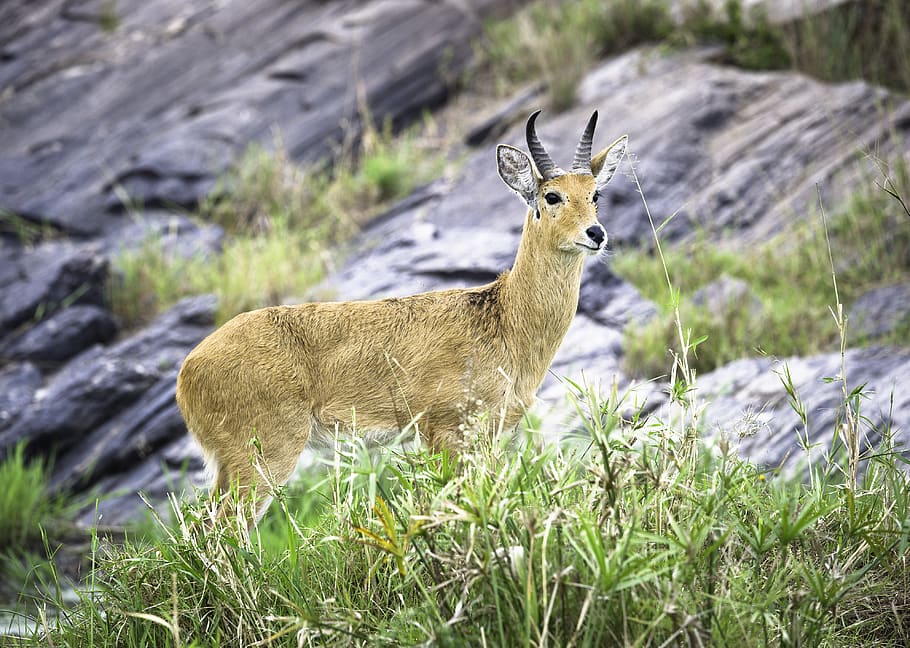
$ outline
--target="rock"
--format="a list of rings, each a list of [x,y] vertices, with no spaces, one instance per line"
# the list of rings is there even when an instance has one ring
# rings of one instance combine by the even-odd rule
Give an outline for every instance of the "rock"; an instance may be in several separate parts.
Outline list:
[[[0,273],[3,281],[0,285],[0,336],[31,319],[40,319],[60,308],[74,304],[90,304],[99,306],[104,303],[104,292],[108,271],[108,261],[89,246],[76,246],[65,242],[51,241],[32,249],[15,249],[10,257],[1,262],[4,268]]]
[[[793,72],[754,73],[706,63],[711,50],[697,50],[668,58],[647,48],[615,57],[583,79],[578,98],[585,110],[571,111],[575,121],[595,107],[600,108],[602,138],[629,132],[629,151],[656,227],[673,215],[660,234],[670,241],[691,235],[696,229],[713,237],[734,237],[744,246],[791,227],[795,215],[807,218],[819,185],[828,204],[836,204],[863,181],[868,187],[879,172],[871,161],[857,155],[856,150],[877,150],[884,160],[907,155],[904,144],[910,134],[910,102],[866,83],[825,84]],[[608,207],[607,229],[614,244],[653,245],[651,226],[634,183],[614,180],[600,200]],[[561,120],[541,120],[540,134],[545,144],[571,146],[578,135]]]
[[[631,323],[642,325],[657,314],[657,306],[644,298],[637,289],[612,272],[608,264],[593,262],[587,265],[581,286],[578,311],[588,316],[603,326],[620,329]]]
[[[14,423],[23,411],[27,409],[33,398],[34,394],[43,382],[40,371],[33,365],[27,362],[11,364],[0,370],[0,432]]]
[[[470,128],[464,138],[465,143],[469,146],[477,146],[503,134],[518,121],[534,110],[539,103],[544,90],[544,84],[538,81],[519,91],[488,113],[478,118],[476,124]]]
[[[872,340],[887,336],[903,325],[910,326],[910,286],[903,284],[884,286],[869,291],[860,296],[849,310],[849,335]]]
[[[79,446],[102,425],[140,400],[152,386],[177,369],[185,356],[211,329],[214,317],[215,300],[211,295],[185,299],[140,332],[106,349],[96,346],[73,359],[42,388],[36,392],[29,406],[14,423],[0,434],[0,456],[4,456],[14,444],[26,439],[33,452],[54,453],[61,458],[72,448]]]
[[[94,430],[89,430],[86,436],[69,451],[58,458],[50,485],[52,491],[74,491],[83,490],[97,481],[99,477],[130,472],[167,444],[186,435],[186,427],[175,401],[176,370],[172,370],[157,381],[137,402],[121,411]]]
[[[413,0],[332,2],[267,0],[255,4],[165,0],[157,3],[119,2],[114,6],[116,27],[105,31],[97,12],[74,11],[72,3],[55,0],[36,10],[28,0],[11,0],[2,10],[7,20],[0,59],[0,87],[5,88],[0,114],[4,127],[4,145],[0,160],[0,207],[35,222],[49,223],[65,233],[93,237],[129,220],[122,196],[144,208],[191,207],[210,190],[216,177],[253,141],[271,142],[277,132],[295,160],[314,161],[331,153],[334,144],[359,133],[361,99],[378,125],[390,120],[397,128],[444,101],[470,59],[473,38],[479,34],[483,18],[508,2],[493,0],[441,3]]]
[[[75,305],[55,313],[19,335],[14,337],[0,351],[0,359],[27,360],[40,364],[46,368],[52,368],[69,359],[95,344],[106,344],[116,336],[119,327],[113,315],[108,311],[97,306],[87,305]]]
[[[798,446],[798,439],[807,435],[806,429],[791,406],[780,377],[786,366],[807,409],[812,461],[821,461],[839,425],[844,399],[840,380],[841,357],[838,352],[803,358],[789,358],[781,362],[765,358],[739,360],[698,378],[698,401],[707,405],[702,417],[705,431],[716,441],[721,434],[742,437],[730,439],[742,454],[762,465],[774,468],[781,466],[794,470],[807,456]],[[890,430],[899,444],[898,451],[910,458],[910,449],[906,441],[910,426],[910,393],[905,388],[910,382],[910,350],[887,347],[871,347],[849,350],[846,355],[848,394],[854,387],[863,386],[859,416],[863,450],[879,441],[886,430]]]
[[[143,210],[140,217],[121,227],[113,228],[106,233],[100,243],[102,251],[112,258],[126,251],[135,250],[150,242],[159,243],[166,253],[175,253],[186,258],[216,254],[222,249],[224,231],[222,227],[215,225],[201,224],[182,214],[178,214],[165,210]]]

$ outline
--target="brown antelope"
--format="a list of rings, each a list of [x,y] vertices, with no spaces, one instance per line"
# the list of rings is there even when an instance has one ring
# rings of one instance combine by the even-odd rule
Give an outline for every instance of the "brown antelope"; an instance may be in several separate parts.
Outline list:
[[[379,300],[268,307],[237,315],[201,342],[186,358],[177,381],[177,401],[188,426],[215,469],[215,490],[224,491],[234,484],[245,494],[265,477],[274,484],[288,480],[307,442],[332,440],[339,432],[379,442],[393,438],[413,420],[422,438],[432,447],[459,450],[466,417],[478,404],[499,416],[504,429],[516,425],[536,393],[577,309],[584,258],[603,252],[608,237],[595,212],[598,194],[612,177],[626,150],[625,135],[592,158],[591,149],[597,113],[592,115],[576,149],[571,169],[567,172],[555,165],[535,133],[536,112],[527,120],[526,133],[530,155],[508,145],[497,146],[498,172],[502,179],[529,206],[514,266],[488,285]],[[251,460],[251,440],[258,439],[259,468]],[[257,497],[259,515],[267,508],[269,497]]]

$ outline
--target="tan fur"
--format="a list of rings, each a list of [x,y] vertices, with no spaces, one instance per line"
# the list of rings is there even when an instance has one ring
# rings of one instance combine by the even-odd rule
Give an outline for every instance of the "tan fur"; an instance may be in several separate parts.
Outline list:
[[[424,439],[434,447],[458,449],[462,440],[458,428],[478,400],[494,415],[503,414],[505,428],[514,427],[535,395],[576,311],[584,258],[592,253],[577,243],[588,240],[584,231],[596,223],[595,176],[570,173],[542,183],[535,171],[541,217],[529,209],[514,267],[489,284],[475,288],[446,290],[384,300],[267,307],[238,315],[203,340],[186,358],[177,381],[177,401],[189,428],[216,468],[215,488],[222,491],[235,482],[243,492],[262,480],[251,462],[251,439],[257,438],[261,449],[261,465],[274,483],[286,482],[307,442],[327,438],[337,431],[379,437],[395,433],[421,413],[417,426]],[[548,191],[560,191],[566,201],[551,207],[543,198]],[[591,161],[596,175],[607,148]]]

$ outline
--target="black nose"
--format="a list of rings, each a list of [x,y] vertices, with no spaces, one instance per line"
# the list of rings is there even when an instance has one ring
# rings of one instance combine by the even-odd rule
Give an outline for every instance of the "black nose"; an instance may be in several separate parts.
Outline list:
[[[588,228],[586,231],[587,236],[598,246],[602,244],[605,238],[605,232],[602,226],[596,225]]]

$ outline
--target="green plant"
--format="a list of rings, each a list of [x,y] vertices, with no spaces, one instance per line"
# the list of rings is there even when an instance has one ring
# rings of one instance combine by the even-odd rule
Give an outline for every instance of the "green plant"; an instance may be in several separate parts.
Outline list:
[[[481,84],[491,75],[502,89],[517,81],[541,81],[546,85],[550,106],[558,111],[574,103],[577,84],[590,67],[592,61],[604,56],[622,51],[642,42],[656,42],[666,37],[673,29],[667,4],[661,0],[620,0],[606,3],[593,0],[576,0],[565,2],[538,0],[517,12],[512,18],[488,24],[483,38],[478,45],[481,60],[480,67],[487,71],[478,75]]]
[[[827,81],[838,81],[861,78],[905,92],[910,90],[910,5],[901,0],[851,0],[831,7],[806,19],[796,21],[778,29],[796,68]]]
[[[683,16],[677,30],[667,39],[672,43],[678,45],[701,43],[718,44],[724,48],[719,61],[747,69],[783,69],[790,66],[791,59],[784,45],[783,35],[779,29],[770,24],[761,5],[755,5],[749,13],[745,16],[741,0],[725,0],[722,11],[718,12],[714,3],[703,0],[683,4],[682,10]]]
[[[228,232],[220,254],[184,255],[176,248],[169,233],[151,236],[138,248],[124,251],[113,261],[115,272],[109,291],[111,306],[129,328],[143,323],[184,296],[213,292],[218,298],[218,324],[240,312],[280,302],[292,295],[299,295],[322,278],[328,246],[348,236],[391,201],[406,195],[421,183],[441,173],[444,159],[436,152],[430,137],[411,132],[394,137],[388,125],[381,133],[367,126],[358,154],[340,153],[333,167],[299,167],[291,162],[277,137],[271,152],[254,143],[200,205],[198,218],[221,225]],[[425,123],[423,131],[432,132],[432,123]]]
[[[666,262],[672,282],[679,292],[679,309],[684,321],[705,340],[698,347],[692,365],[703,372],[741,357],[763,353],[782,357],[835,349],[839,337],[829,311],[831,291],[829,262],[824,233],[817,225],[803,225],[762,245],[732,250],[702,236],[666,251]],[[849,199],[829,224],[832,248],[843,302],[848,308],[863,292],[882,284],[896,283],[910,278],[910,226],[900,204],[871,181]],[[619,252],[614,261],[615,270],[661,307],[661,314],[645,326],[629,327],[625,334],[625,367],[635,375],[651,377],[665,371],[668,350],[680,348],[672,301],[667,299],[662,260],[645,251]],[[699,289],[726,276],[744,280],[751,290],[742,298],[720,304],[714,310],[693,300]],[[889,171],[889,185],[899,195],[907,195],[910,179],[906,166],[902,162]],[[901,327],[890,336],[891,342],[910,346],[910,339]]]
[[[63,506],[62,501],[47,494],[47,487],[50,471],[45,461],[39,458],[27,459],[25,452],[25,443],[22,442],[13,447],[0,466],[0,482],[3,486],[0,496],[0,547],[10,549],[30,547],[35,548],[40,544],[42,526],[53,522],[54,516],[62,512]]]

